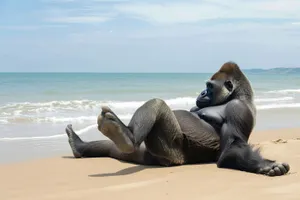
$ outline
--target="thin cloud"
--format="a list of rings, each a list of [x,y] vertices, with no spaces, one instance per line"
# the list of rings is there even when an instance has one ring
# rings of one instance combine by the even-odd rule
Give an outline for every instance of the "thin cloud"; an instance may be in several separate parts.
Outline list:
[[[42,0],[42,2],[49,3],[79,3],[77,2],[84,3],[91,3],[95,2],[108,3],[115,3],[122,2],[120,3],[126,2],[130,2],[130,0]]]
[[[107,21],[111,19],[110,17],[96,16],[75,16],[73,17],[65,17],[51,18],[46,21],[48,21],[62,23],[102,23]]]
[[[76,0],[42,0],[42,2],[49,3],[66,3],[78,1]]]
[[[63,25],[21,25],[19,26],[0,26],[0,30],[6,30],[23,31],[33,31],[41,29],[52,28],[62,28],[67,26]]]
[[[272,19],[276,18],[281,19],[300,19],[300,1],[291,0],[263,1],[253,1],[231,0],[225,1],[216,0],[208,2],[200,2],[190,1],[159,3],[129,3],[116,5],[115,9],[119,12],[151,23],[162,24],[189,23],[194,23],[205,20],[214,19]]]
[[[85,24],[94,23],[101,23],[106,22],[114,18],[116,14],[117,13],[111,13],[111,8],[106,6],[101,6],[100,2],[95,2],[91,0],[81,1],[83,0],[54,0],[55,2],[60,3],[68,3],[63,7],[61,7],[59,3],[59,5],[55,5],[50,9],[45,11],[44,14],[48,16],[44,18],[46,22],[63,23],[83,23],[81,24],[87,23]]]
[[[254,20],[256,21],[271,20],[280,22],[281,20],[300,21],[300,0],[276,0],[272,1],[268,0],[255,1],[235,0],[229,0],[225,1],[221,0],[199,1],[191,0],[172,1],[168,0],[158,3],[158,1],[142,0],[136,1],[138,0],[41,0],[52,3],[58,3],[57,8],[60,13],[57,13],[47,18],[47,21],[62,23],[96,23],[105,22],[114,18],[109,16],[102,16],[102,13],[115,13],[116,16],[121,16],[126,19],[130,18],[156,25],[189,24],[193,24],[210,20],[236,20],[245,21]],[[61,3],[65,3],[65,8],[60,8]],[[91,15],[91,13],[95,14],[97,16]]]
[[[0,30],[11,30],[26,31],[30,31],[39,29],[39,26],[29,26],[31,25],[26,26],[22,25],[24,26],[0,26]]]

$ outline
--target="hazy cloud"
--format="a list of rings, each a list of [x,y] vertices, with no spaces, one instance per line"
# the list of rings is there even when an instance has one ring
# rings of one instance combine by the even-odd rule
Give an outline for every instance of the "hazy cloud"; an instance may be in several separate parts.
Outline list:
[[[53,22],[66,23],[90,23],[101,22],[105,22],[111,19],[112,18],[107,17],[97,16],[78,16],[74,17],[69,17],[53,18],[47,20]]]
[[[131,3],[116,5],[115,9],[122,13],[127,14],[134,18],[138,18],[152,23],[163,24],[186,23],[195,23],[203,20],[216,19],[289,19],[300,19],[300,1],[294,0],[283,0],[271,1],[267,0],[257,1],[231,0],[224,1],[218,0],[214,0],[210,1],[187,1],[177,2],[155,3]]]
[[[59,28],[63,28],[67,26],[63,25],[20,25],[18,26],[0,26],[0,30],[4,30],[19,31],[31,31],[43,29]]]

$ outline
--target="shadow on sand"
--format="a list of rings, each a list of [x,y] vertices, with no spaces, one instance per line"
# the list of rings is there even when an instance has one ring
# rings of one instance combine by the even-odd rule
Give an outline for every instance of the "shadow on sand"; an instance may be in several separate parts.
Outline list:
[[[102,177],[117,176],[121,176],[133,174],[149,168],[161,168],[158,166],[150,166],[139,165],[135,166],[129,167],[113,173],[105,173],[89,175],[91,177]]]
[[[67,159],[77,159],[73,156],[62,156],[62,158]]]
[[[95,174],[89,175],[87,176],[94,177],[102,177],[117,176],[121,176],[133,174],[149,168],[160,168],[163,166],[152,165],[146,166],[148,165],[135,165],[137,166],[132,166],[121,170],[113,173],[107,173]],[[73,159],[75,160],[78,159],[72,156],[62,156],[62,158],[67,159]],[[121,161],[119,162],[124,163],[129,163],[131,162]],[[79,158],[82,159],[92,159],[90,158]]]

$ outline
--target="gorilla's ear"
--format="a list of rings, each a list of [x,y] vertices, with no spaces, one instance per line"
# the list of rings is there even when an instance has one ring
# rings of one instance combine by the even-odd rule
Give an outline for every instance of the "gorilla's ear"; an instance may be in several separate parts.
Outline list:
[[[233,84],[230,80],[226,80],[224,84],[227,89],[227,90],[231,92],[233,89]]]

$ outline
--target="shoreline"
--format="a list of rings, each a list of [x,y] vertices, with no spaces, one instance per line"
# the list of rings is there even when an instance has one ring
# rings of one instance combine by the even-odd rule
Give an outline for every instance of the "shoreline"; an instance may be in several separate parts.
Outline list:
[[[300,193],[300,178],[298,170],[300,166],[300,127],[289,129],[276,129],[265,131],[254,131],[250,138],[250,143],[262,147],[262,155],[267,158],[271,159],[275,159],[279,162],[288,162],[291,167],[289,174],[279,177],[268,177],[234,170],[218,169],[214,163],[210,164],[186,165],[174,167],[150,167],[126,163],[110,158],[94,158],[74,159],[70,153],[60,153],[60,155],[14,163],[0,164],[1,187],[1,191],[0,195],[1,199],[17,200],[51,200],[80,199],[85,198],[94,199],[98,198],[129,199],[138,199],[142,198],[149,199],[157,198],[176,199],[197,199],[201,198],[208,199],[238,199],[242,198],[247,199],[259,198],[276,199],[299,199]]]
[[[71,154],[70,148],[68,143],[66,134],[64,131],[66,124],[62,123],[49,125],[47,124],[36,124],[33,126],[29,124],[14,125],[7,128],[11,134],[3,137],[11,137],[11,140],[0,140],[0,164],[20,162],[25,161],[56,156],[58,157],[62,154]],[[265,131],[286,132],[289,136],[289,130],[294,130],[299,127],[300,109],[290,109],[281,109],[274,111],[264,110],[258,111],[256,121],[250,141],[256,140],[258,134]],[[81,138],[86,141],[90,141],[102,139],[107,139],[97,129],[95,123],[73,123],[75,131],[80,134]],[[123,123],[128,124],[129,120],[125,119]]]
[[[67,141],[67,135],[63,139],[57,140],[53,140],[55,141],[50,140],[49,144],[45,139],[39,146],[46,145],[53,145],[54,141],[56,146],[63,147],[55,151],[49,149],[49,147],[42,149],[43,152],[42,154],[38,154],[29,156],[27,155],[22,159],[20,158],[11,160],[6,158],[0,162],[0,166],[7,165],[22,163],[31,162],[56,158],[61,158],[65,156],[72,156],[72,152],[69,145]],[[275,128],[261,129],[254,129],[249,139],[250,144],[254,144],[269,140],[275,140],[278,138],[282,138],[283,134],[285,139],[294,139],[297,132],[299,132],[299,139],[300,137],[300,127],[279,128]],[[83,140],[90,141],[101,139],[108,139],[100,133],[96,133],[88,133],[88,135],[82,135],[80,136]],[[36,151],[40,151],[41,149],[32,149],[32,152]],[[34,141],[29,141],[34,143],[36,141],[32,140]],[[3,155],[6,152],[2,152]],[[0,154],[1,156],[1,151]]]

